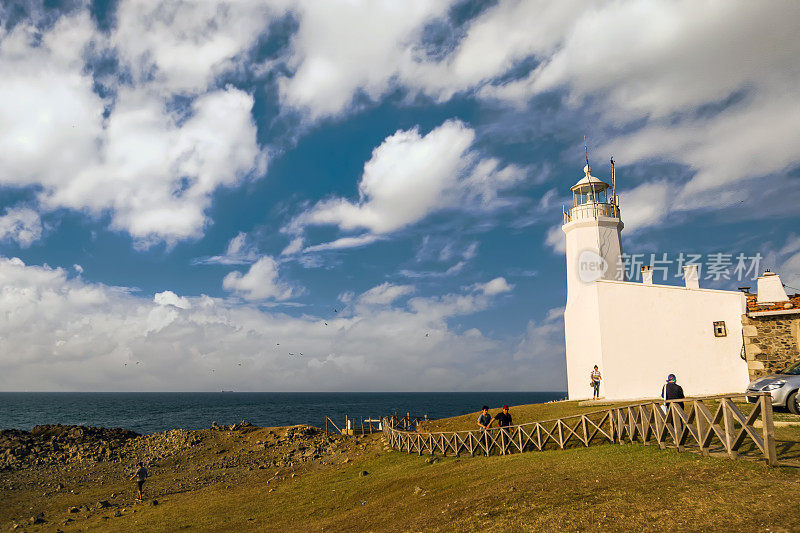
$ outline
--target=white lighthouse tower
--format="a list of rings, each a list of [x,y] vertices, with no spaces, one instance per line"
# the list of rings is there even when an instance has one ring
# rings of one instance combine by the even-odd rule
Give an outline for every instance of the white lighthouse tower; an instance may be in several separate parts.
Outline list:
[[[655,283],[653,265],[641,265],[642,281],[625,280],[620,232],[623,228],[614,185],[614,168],[612,159],[612,186],[592,175],[588,163],[584,170],[585,176],[572,187],[573,205],[564,215],[563,230],[566,238],[567,300],[564,314],[568,392],[571,401],[591,398],[590,373],[597,364],[602,375],[600,394],[608,400],[636,399],[658,397],[667,374],[675,374],[687,395],[708,395],[743,391],[748,384],[748,366],[743,356],[742,314],[746,312],[746,296],[738,291],[713,290],[699,287],[698,265],[684,265],[684,286]],[[759,280],[759,297],[763,291]]]
[[[566,235],[567,285],[567,301],[564,315],[567,363],[568,393],[570,399],[582,399],[592,397],[589,386],[589,373],[595,364],[602,364],[600,305],[595,284],[596,280],[624,280],[624,270],[621,266],[622,245],[620,233],[624,226],[620,217],[618,197],[614,194],[608,195],[609,184],[592,175],[588,162],[584,170],[585,176],[572,187],[573,197],[573,207],[564,212],[564,222],[562,229]]]

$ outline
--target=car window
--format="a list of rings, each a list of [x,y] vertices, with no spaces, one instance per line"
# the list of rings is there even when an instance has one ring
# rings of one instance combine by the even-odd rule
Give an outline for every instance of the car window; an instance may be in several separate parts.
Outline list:
[[[781,372],[782,374],[795,375],[800,375],[800,361],[799,361],[795,363],[794,363]]]

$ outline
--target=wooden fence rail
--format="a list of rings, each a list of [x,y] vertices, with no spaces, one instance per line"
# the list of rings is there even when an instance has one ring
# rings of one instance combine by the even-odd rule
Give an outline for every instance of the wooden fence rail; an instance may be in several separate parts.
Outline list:
[[[761,392],[749,414],[744,414],[733,401],[737,398],[744,398],[744,395],[720,395],[669,401],[657,400],[554,419],[488,430],[473,430],[425,433],[416,431],[417,423],[423,419],[409,415],[401,418],[390,416],[383,419],[382,430],[392,448],[409,453],[450,455],[475,454],[489,455],[517,453],[607,443],[641,442],[645,445],[657,445],[661,448],[672,447],[682,451],[692,448],[707,456],[712,450],[724,451],[730,458],[736,458],[740,452],[759,453],[771,467],[777,464],[771,397],[768,392]],[[758,420],[761,428],[755,427]]]

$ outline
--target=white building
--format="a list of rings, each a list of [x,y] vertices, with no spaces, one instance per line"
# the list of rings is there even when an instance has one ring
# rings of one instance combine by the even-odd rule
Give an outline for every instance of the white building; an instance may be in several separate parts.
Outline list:
[[[654,284],[651,267],[642,267],[643,283],[626,281],[620,259],[622,254],[621,231],[624,226],[621,220],[618,197],[608,194],[609,185],[591,174],[588,164],[584,176],[573,188],[573,207],[564,213],[563,230],[566,234],[567,300],[564,316],[569,399],[591,399],[590,373],[596,364],[602,373],[601,396],[614,400],[658,397],[668,374],[673,373],[687,395],[708,395],[744,391],[749,381],[747,364],[742,357],[742,316],[746,309],[746,297],[742,292],[702,289],[699,285],[696,266],[684,270],[685,286],[681,287]]]

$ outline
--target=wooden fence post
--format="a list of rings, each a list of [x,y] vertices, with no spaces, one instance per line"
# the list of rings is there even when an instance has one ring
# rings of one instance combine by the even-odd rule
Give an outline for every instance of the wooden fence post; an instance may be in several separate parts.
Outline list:
[[[710,451],[709,447],[706,443],[705,436],[706,435],[705,430],[706,424],[712,422],[705,420],[705,414],[701,411],[699,406],[703,404],[701,400],[694,400],[693,407],[695,415],[698,435],[698,444],[701,451],[701,455],[705,456],[709,456]],[[708,431],[711,431],[710,426]]]
[[[770,466],[777,466],[778,462],[777,460],[774,432],[772,400],[771,394],[765,393],[760,397],[762,416],[762,431],[765,455],[767,462]]]
[[[590,446],[589,445],[589,435],[587,427],[586,416],[582,414],[581,418],[581,422],[584,438],[584,442],[586,447]]]
[[[726,440],[725,444],[728,455],[732,458],[736,458],[738,455],[738,451],[734,449],[735,431],[734,422],[734,418],[729,405],[728,404],[728,398],[719,399],[722,404],[723,410],[724,427]]]

